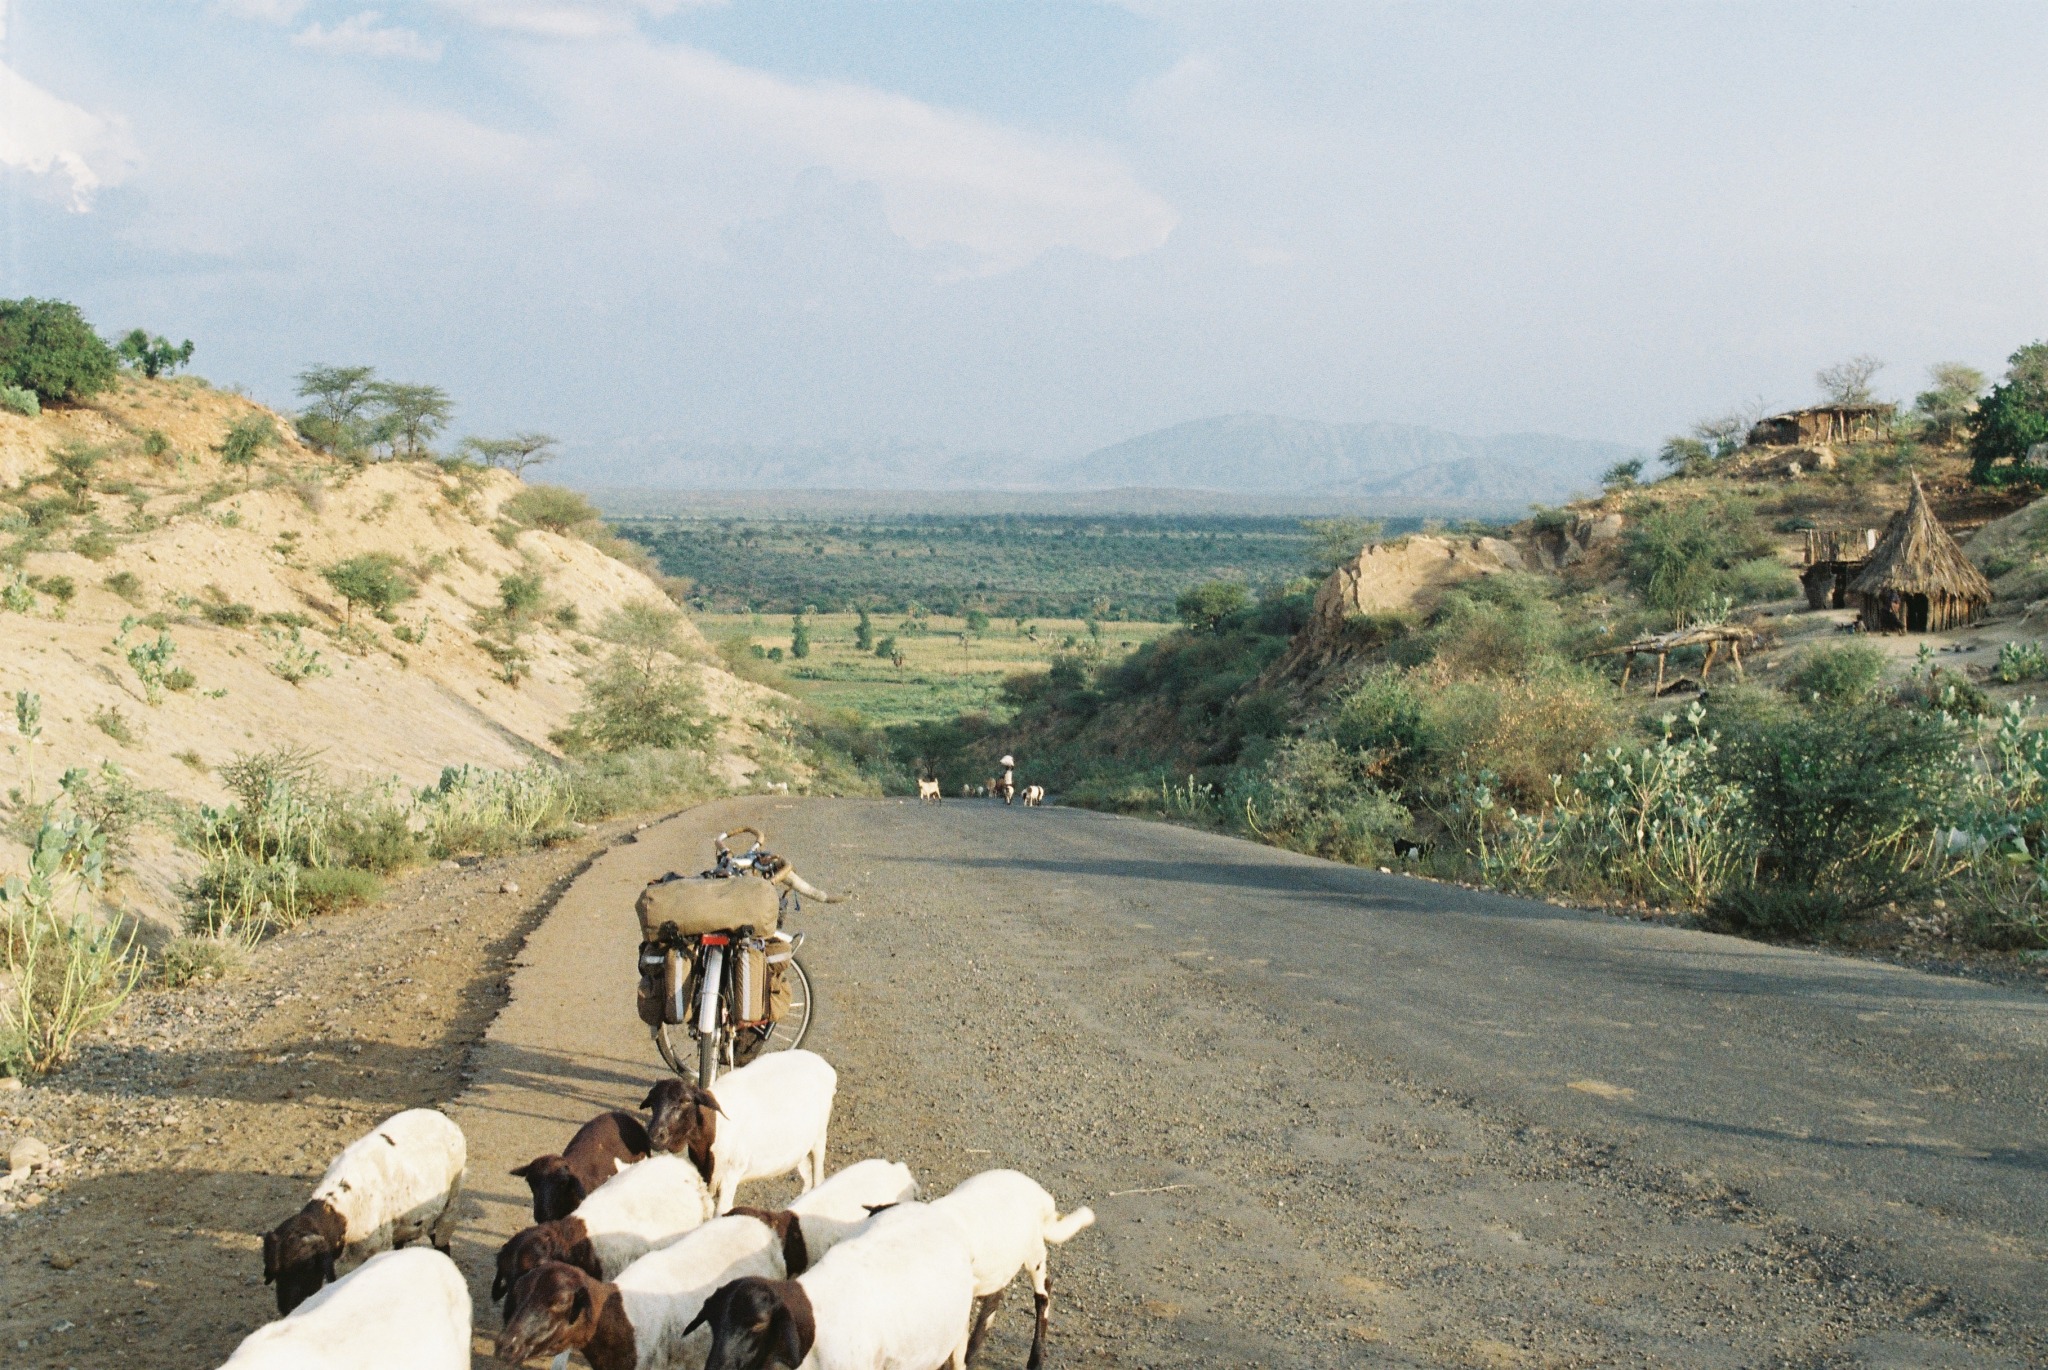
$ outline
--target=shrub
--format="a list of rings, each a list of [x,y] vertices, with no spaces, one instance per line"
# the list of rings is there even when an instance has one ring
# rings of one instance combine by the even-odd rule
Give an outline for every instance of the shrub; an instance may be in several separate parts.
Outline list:
[[[67,1059],[77,1038],[110,1018],[127,998],[140,975],[141,965],[128,957],[134,941],[114,921],[96,922],[80,897],[98,888],[104,868],[104,839],[90,820],[54,809],[45,813],[31,844],[26,874],[10,876],[0,888],[0,964],[12,982],[12,995],[0,999],[0,1065],[17,1078],[37,1077]]]
[[[437,785],[416,792],[415,812],[423,821],[423,838],[430,851],[439,858],[470,851],[489,855],[508,851],[563,829],[569,819],[574,796],[567,778],[558,768],[537,762],[517,771],[495,771],[466,766],[445,768]]]
[[[75,403],[111,386],[118,371],[114,353],[92,329],[74,305],[54,300],[21,299],[0,301],[0,383],[31,391],[44,403]]]
[[[705,716],[701,689],[689,668],[667,657],[643,656],[619,646],[585,674],[585,707],[572,717],[569,729],[560,737],[561,744],[579,751],[617,752],[639,748],[678,748],[704,745],[715,725]]]
[[[2048,676],[2048,657],[2038,643],[2005,642],[2000,648],[1998,661],[1994,670],[1994,676],[2000,683],[2015,684]]]
[[[93,528],[72,537],[70,544],[71,550],[93,561],[104,561],[113,555],[118,545],[112,536],[102,528]]]
[[[364,604],[380,615],[414,595],[414,587],[404,578],[402,562],[390,553],[372,552],[349,558],[325,568],[321,575],[344,599],[347,605],[346,624],[352,626],[353,608]]]
[[[264,449],[277,443],[279,436],[274,422],[268,414],[257,413],[244,416],[229,428],[215,449],[225,465],[243,468],[247,481],[247,474]]]
[[[1463,675],[1528,675],[1554,659],[1563,624],[1556,604],[1549,598],[1549,586],[1535,577],[1510,574],[1490,577],[1462,586],[1448,593],[1409,655],[1427,651],[1446,671]]]
[[[382,893],[382,881],[369,870],[346,867],[316,867],[302,870],[298,875],[297,892],[300,905],[310,914],[317,915],[341,911],[373,901]]]
[[[1355,863],[1375,862],[1387,856],[1392,838],[1408,828],[1412,817],[1395,797],[1374,787],[1359,754],[1322,739],[1303,739],[1282,747],[1261,769],[1235,779],[1227,798],[1229,815],[1262,839],[1294,850]]]
[[[1630,584],[1649,606],[1682,620],[1730,591],[1728,572],[1735,564],[1772,554],[1748,506],[1735,501],[1698,500],[1674,507],[1655,507],[1639,518],[1623,537],[1622,562]]]
[[[96,709],[90,716],[90,722],[108,737],[123,746],[130,747],[136,746],[140,739],[133,725],[117,705]]]
[[[0,410],[31,418],[38,417],[41,412],[41,406],[37,395],[33,390],[10,384],[0,384]]]
[[[561,487],[546,485],[534,485],[522,490],[504,502],[500,511],[503,517],[522,525],[565,534],[601,522],[600,514],[581,493]]]
[[[196,936],[187,934],[173,939],[157,954],[157,979],[165,989],[178,989],[194,984],[224,980],[239,972],[247,963],[247,955],[240,944],[212,936]]]
[[[284,631],[274,628],[267,628],[261,636],[279,654],[266,664],[271,671],[295,687],[308,679],[332,674],[321,660],[321,652],[306,645],[296,625]]]
[[[1787,688],[1798,698],[1833,704],[1855,702],[1868,696],[1882,678],[1886,660],[1882,651],[1865,644],[1815,648],[1807,652],[1786,680]]]
[[[202,606],[201,613],[206,620],[214,625],[226,627],[244,627],[253,622],[255,615],[253,607],[245,603],[233,602],[229,603],[209,603]]]
[[[133,572],[121,571],[105,577],[102,582],[103,587],[121,598],[138,607],[142,606],[143,587],[141,581]]]
[[[167,632],[159,630],[154,641],[127,643],[128,634],[137,626],[137,620],[131,616],[124,620],[113,644],[117,650],[125,648],[125,658],[144,688],[146,702],[152,706],[161,704],[163,691],[171,681],[172,659],[177,649],[174,641]],[[182,688],[188,688],[194,681],[186,671]]]
[[[501,578],[499,584],[501,603],[506,619],[515,621],[524,619],[539,611],[545,602],[544,581],[538,572],[510,574]]]
[[[61,604],[68,604],[74,599],[76,591],[75,583],[70,576],[62,575],[43,577],[32,576],[28,578],[29,585],[34,589],[46,594]]]
[[[1801,588],[1798,576],[1776,556],[1763,556],[1741,560],[1730,566],[1723,579],[1724,592],[1739,606],[1787,598],[1797,595]]]
[[[1820,701],[1804,708],[1764,702],[1717,710],[1722,742],[1715,761],[1722,777],[1749,790],[1745,835],[1755,854],[1755,889],[1731,891],[1722,910],[1733,926],[1766,932],[1765,921],[1795,932],[1803,919],[1815,929],[1901,890],[1912,874],[1920,837],[1949,821],[1958,807],[1966,771],[1962,731],[1941,713],[1898,706],[1872,694],[1835,703]]]

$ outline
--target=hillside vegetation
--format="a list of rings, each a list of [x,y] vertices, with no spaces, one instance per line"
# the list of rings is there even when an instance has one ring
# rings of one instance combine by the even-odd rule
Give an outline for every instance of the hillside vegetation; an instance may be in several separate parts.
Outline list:
[[[1006,684],[1009,711],[898,729],[892,745],[954,786],[985,775],[998,751],[1017,754],[1021,780],[1049,783],[1067,801],[1215,825],[1306,852],[1531,893],[1692,917],[1733,932],[1945,947],[2048,948],[2048,750],[2031,695],[2048,664],[2029,601],[2048,585],[2048,540],[2026,467],[1987,468],[1972,447],[1976,389],[1933,396],[1864,440],[1822,450],[1747,445],[1748,421],[1712,421],[1666,447],[1667,478],[1646,484],[1642,462],[1617,463],[1601,497],[1538,513],[1494,537],[1390,539],[1366,548],[1322,584],[1195,584],[1179,597],[1182,628],[1109,665],[1071,657]],[[1958,535],[1999,519],[1972,547],[2000,594],[1983,623],[1949,635],[1849,636],[1852,610],[1808,610],[1797,577],[1809,528],[1881,528],[1906,502],[1915,473]],[[1603,652],[1643,634],[1731,622],[1754,631],[1743,679],[1725,657],[1702,687],[1702,648],[1673,653],[1663,695],[1640,670],[1624,690],[1622,657]]]
[[[81,975],[96,1003],[110,1004],[144,971],[171,979],[219,970],[269,930],[374,896],[384,873],[415,862],[550,841],[583,820],[766,781],[808,778],[781,696],[726,672],[628,544],[614,542],[581,497],[460,458],[372,460],[374,453],[315,450],[297,421],[190,377],[145,375],[140,364],[102,375],[71,403],[17,387],[0,419],[0,710],[9,724],[0,896],[9,938],[0,989],[0,1071],[35,1072],[62,1058],[68,1036],[90,1025],[63,988]]]

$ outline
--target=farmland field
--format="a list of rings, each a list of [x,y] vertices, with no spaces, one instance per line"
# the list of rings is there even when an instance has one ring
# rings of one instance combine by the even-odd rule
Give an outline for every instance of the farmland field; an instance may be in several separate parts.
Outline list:
[[[780,652],[783,660],[763,662],[767,669],[779,669],[790,691],[822,708],[851,711],[876,724],[946,719],[968,712],[999,710],[1002,679],[1015,672],[1046,669],[1063,652],[1114,659],[1167,632],[1171,624],[1149,621],[1100,622],[1097,637],[1078,619],[994,619],[982,633],[972,633],[965,618],[930,615],[919,621],[900,614],[872,614],[871,633],[878,647],[893,639],[903,665],[856,647],[857,614],[843,613],[806,616],[811,632],[808,658],[791,660],[792,620],[789,615],[700,613],[693,617],[706,636],[717,642],[740,636],[763,653]]]

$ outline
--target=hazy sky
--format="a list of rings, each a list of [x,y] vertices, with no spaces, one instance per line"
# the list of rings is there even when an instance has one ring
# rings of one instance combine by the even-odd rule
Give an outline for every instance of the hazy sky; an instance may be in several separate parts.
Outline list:
[[[304,363],[361,361],[453,391],[464,430],[544,426],[594,455],[622,442],[893,440],[1062,455],[1193,417],[1250,409],[1310,418],[1420,422],[1472,433],[1531,429],[1644,443],[1742,400],[1805,401],[1815,368],[1862,351],[1888,360],[1879,389],[1909,397],[1927,363],[1955,357],[1993,370],[2048,329],[2048,4],[1177,3],[577,0],[0,0],[0,294],[70,297],[106,332],[138,324],[199,342],[197,370],[282,404]]]

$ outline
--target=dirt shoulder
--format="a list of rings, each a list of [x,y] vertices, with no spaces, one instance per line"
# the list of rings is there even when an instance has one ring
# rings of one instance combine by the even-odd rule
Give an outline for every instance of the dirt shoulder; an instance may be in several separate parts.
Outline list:
[[[0,1094],[0,1153],[18,1136],[35,1136],[53,1146],[58,1169],[0,1193],[0,1361],[11,1367],[188,1367],[219,1363],[248,1331],[276,1316],[272,1294],[261,1285],[259,1233],[296,1210],[335,1152],[377,1120],[403,1108],[438,1104],[462,1093],[470,1052],[505,1002],[508,974],[525,940],[578,872],[639,825],[627,820],[594,827],[568,845],[512,857],[445,863],[396,882],[376,906],[315,921],[260,948],[245,973],[213,987],[139,993],[113,1029],[85,1047],[75,1065],[36,1087]]]

